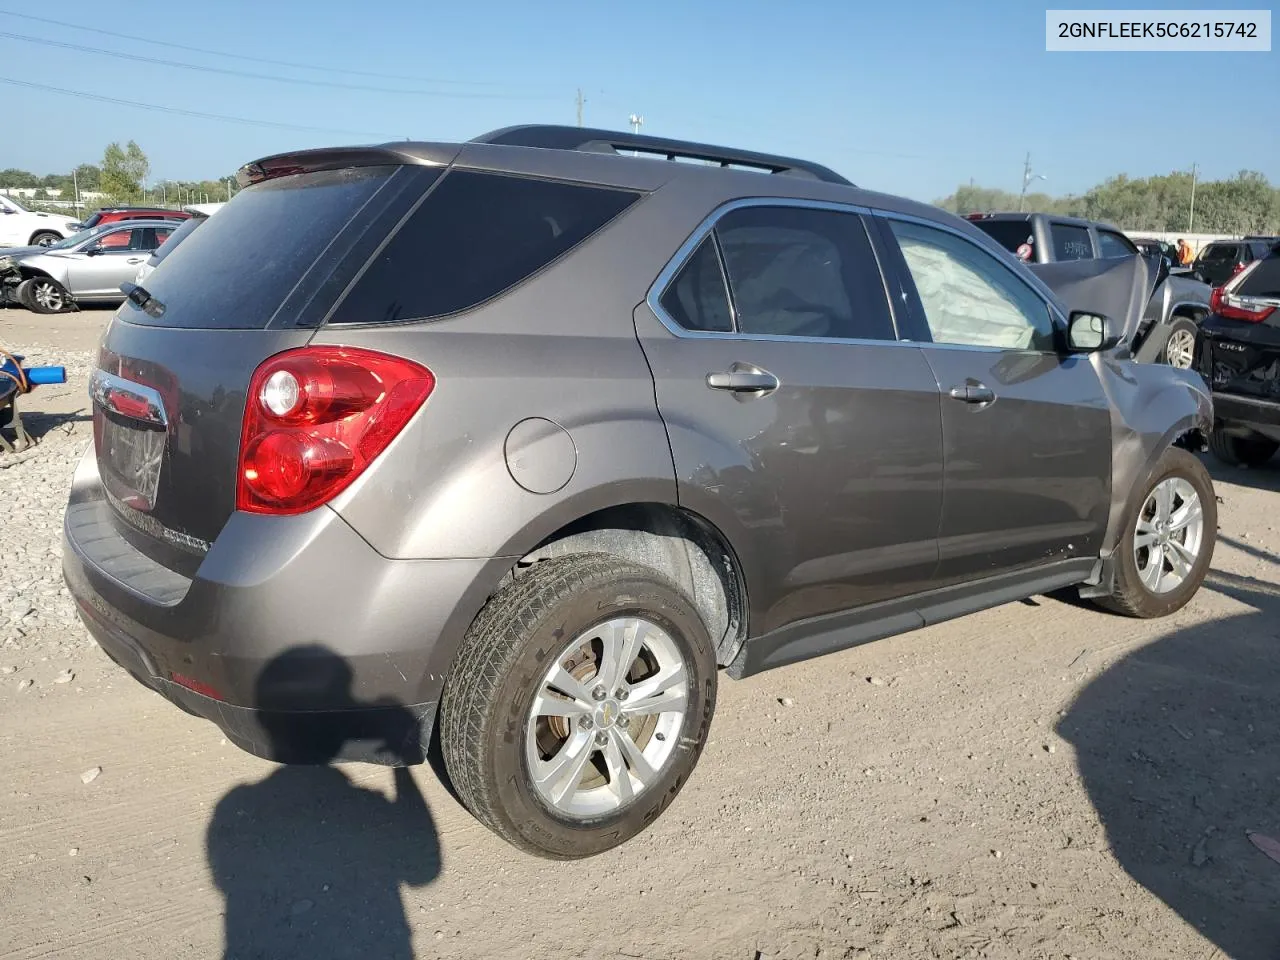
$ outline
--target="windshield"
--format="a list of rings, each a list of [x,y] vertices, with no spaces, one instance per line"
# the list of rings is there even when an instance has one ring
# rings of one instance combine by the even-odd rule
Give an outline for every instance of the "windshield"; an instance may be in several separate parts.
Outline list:
[[[96,234],[102,232],[99,228],[91,228],[76,233],[64,239],[45,247],[45,250],[59,250],[70,249],[87,240]]]

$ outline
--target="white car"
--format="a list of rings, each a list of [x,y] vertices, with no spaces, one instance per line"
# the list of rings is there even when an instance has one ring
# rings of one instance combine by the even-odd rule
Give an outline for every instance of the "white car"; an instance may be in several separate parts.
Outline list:
[[[74,234],[78,229],[78,224],[65,215],[29,211],[10,197],[0,195],[0,247],[13,246],[48,246]]]

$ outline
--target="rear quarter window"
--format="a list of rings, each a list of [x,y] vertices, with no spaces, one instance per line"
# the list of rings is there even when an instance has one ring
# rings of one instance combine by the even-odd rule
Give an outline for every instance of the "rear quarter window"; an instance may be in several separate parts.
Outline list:
[[[1016,253],[1023,244],[1029,248],[1030,253],[1025,259],[1035,261],[1035,242],[1031,222],[1026,220],[976,220],[971,222],[1011,253]]]
[[[553,262],[604,227],[639,199],[636,192],[525,177],[455,170],[446,174],[367,268],[328,322],[332,324],[376,323],[437,318],[469,309],[504,293]]]
[[[1050,228],[1056,261],[1091,259],[1093,255],[1088,229],[1080,226],[1060,223],[1053,223]]]

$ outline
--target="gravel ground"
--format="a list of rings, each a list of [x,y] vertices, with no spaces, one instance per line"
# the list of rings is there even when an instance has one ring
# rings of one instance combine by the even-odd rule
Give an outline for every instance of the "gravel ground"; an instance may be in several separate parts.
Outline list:
[[[551,864],[521,856],[473,822],[424,767],[407,776],[357,764],[337,770],[279,769],[229,747],[214,726],[186,715],[135,684],[87,640],[59,583],[59,529],[70,473],[90,434],[77,415],[90,352],[46,351],[71,368],[75,382],[38,417],[44,440],[33,453],[0,461],[0,826],[0,957],[217,957],[230,941],[233,957],[409,956],[473,958],[1019,958],[1280,957],[1280,866],[1260,848],[1280,833],[1280,677],[1278,464],[1250,472],[1217,470],[1221,537],[1209,583],[1188,609],[1161,622],[1125,621],[1061,599],[1039,598],[738,682],[723,681],[711,741],[688,787],[652,829],[621,849],[583,863]],[[0,311],[0,343],[17,343],[13,320]],[[41,357],[30,332],[20,344]]]

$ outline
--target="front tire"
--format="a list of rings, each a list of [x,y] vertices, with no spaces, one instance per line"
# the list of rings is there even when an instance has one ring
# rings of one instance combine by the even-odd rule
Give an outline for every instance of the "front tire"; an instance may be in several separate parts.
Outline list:
[[[1183,317],[1173,318],[1168,338],[1160,353],[1160,362],[1181,369],[1189,369],[1193,366],[1195,342],[1198,330],[1197,325],[1190,319]]]
[[[1260,435],[1241,436],[1230,433],[1220,424],[1216,424],[1211,433],[1209,440],[1209,447],[1214,456],[1227,465],[1248,467],[1259,466],[1269,461],[1280,448],[1280,443]]]
[[[48,277],[32,277],[19,284],[15,294],[21,304],[31,311],[40,314],[54,314],[66,312],[70,305],[70,298],[65,289],[56,281]]]
[[[1096,602],[1111,611],[1138,618],[1166,617],[1184,606],[1195,595],[1209,569],[1216,541],[1217,523],[1216,498],[1210,477],[1199,459],[1184,449],[1171,447],[1163,454],[1149,480],[1134,493],[1126,513],[1126,531],[1117,548],[1114,593]]]
[[[30,245],[35,246],[49,246],[63,239],[62,235],[54,231],[37,231],[30,239]]]
[[[538,562],[489,601],[464,638],[441,698],[440,737],[446,768],[460,801],[481,821],[513,845],[541,857],[565,861],[600,854],[639,834],[665,810],[689,777],[705,744],[716,699],[716,660],[708,630],[690,600],[673,584],[651,570],[604,555],[584,554]]]

